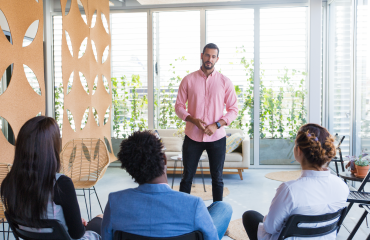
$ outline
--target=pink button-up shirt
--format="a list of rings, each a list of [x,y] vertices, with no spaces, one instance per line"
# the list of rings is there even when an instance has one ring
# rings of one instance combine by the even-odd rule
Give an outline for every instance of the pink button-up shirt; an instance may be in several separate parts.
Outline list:
[[[184,77],[179,87],[175,108],[177,116],[185,121],[186,117],[189,115],[202,120],[207,123],[207,125],[214,123],[222,119],[229,125],[236,117],[238,112],[237,99],[234,87],[230,80],[222,74],[215,70],[207,77],[201,69]],[[215,132],[211,137],[207,135],[195,125],[189,122],[186,123],[185,133],[188,137],[197,142],[211,142],[216,141],[226,136],[226,132],[223,126]],[[186,110],[186,103],[188,100],[188,110]],[[223,114],[225,105],[227,113]]]

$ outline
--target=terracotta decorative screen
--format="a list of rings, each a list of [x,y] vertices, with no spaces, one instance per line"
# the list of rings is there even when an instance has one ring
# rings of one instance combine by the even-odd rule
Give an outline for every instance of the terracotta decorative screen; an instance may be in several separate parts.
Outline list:
[[[29,119],[38,115],[45,115],[45,96],[44,73],[43,46],[43,0],[0,0],[0,22],[1,26],[0,37],[0,113],[1,128],[5,128],[4,124],[5,120],[10,126],[16,137],[23,124]],[[14,146],[8,142],[0,129],[0,162],[12,163],[14,158]],[[11,78],[8,85],[6,78]],[[6,73],[7,77],[3,77]]]
[[[108,149],[111,153],[111,161],[114,157],[111,148],[110,132],[111,130],[111,107],[112,97],[111,93],[110,64],[110,43],[111,41],[109,25],[110,21],[109,16],[109,0],[61,0],[63,26],[62,45],[62,69],[64,100],[63,123],[63,146],[70,140],[78,138],[99,138],[106,142]],[[84,12],[80,11],[83,5]]]

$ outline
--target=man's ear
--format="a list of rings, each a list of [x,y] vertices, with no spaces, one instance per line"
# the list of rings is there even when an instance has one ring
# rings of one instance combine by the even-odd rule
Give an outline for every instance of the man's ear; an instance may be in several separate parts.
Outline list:
[[[201,53],[201,59],[203,59],[203,53]]]

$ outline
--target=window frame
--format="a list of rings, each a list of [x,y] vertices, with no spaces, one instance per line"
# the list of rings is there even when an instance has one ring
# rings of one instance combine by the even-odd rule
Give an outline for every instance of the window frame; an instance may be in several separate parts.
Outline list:
[[[206,43],[206,10],[225,10],[242,9],[246,8],[250,9],[254,9],[254,54],[255,70],[254,79],[255,89],[259,89],[260,85],[259,73],[260,55],[259,51],[260,45],[260,39],[259,28],[260,20],[259,10],[263,8],[288,7],[306,7],[310,8],[310,1],[307,2],[295,3],[286,2],[281,4],[271,3],[258,4],[254,3],[248,4],[233,4],[229,6],[221,5],[219,6],[209,5],[190,7],[178,7],[140,8],[124,9],[111,9],[110,14],[124,13],[147,12],[147,49],[148,55],[147,59],[148,93],[148,129],[154,129],[154,77],[153,54],[153,12],[182,11],[200,11],[200,53]],[[258,103],[254,108],[254,145],[253,149],[254,163],[250,168],[291,168],[296,170],[297,166],[291,165],[259,165],[259,115],[260,107]],[[49,69],[51,73],[52,77],[46,80],[51,86],[53,104],[54,102],[54,64],[49,64]],[[324,74],[323,94],[323,105],[318,106],[319,112],[327,109],[327,95],[324,91],[326,89],[325,84],[325,75]],[[309,63],[310,55],[310,43],[309,39],[312,31],[312,27],[308,27],[308,33],[307,35],[309,48],[307,54]],[[308,107],[310,107],[313,97],[318,97],[309,90],[308,99],[309,102]],[[51,48],[53,48],[53,27],[51,23],[51,31],[47,31],[51,40]],[[260,101],[259,91],[254,91],[255,103]],[[62,12],[50,12],[51,20],[55,16],[60,16]],[[323,74],[326,73],[327,57],[323,63]],[[327,116],[322,116],[324,127],[327,122]],[[323,52],[327,51],[326,45],[328,44],[327,41],[323,45]],[[113,124],[111,124],[111,137],[113,137]],[[52,59],[52,63],[54,60],[53,51],[51,51]],[[52,116],[54,113],[54,104],[52,105]],[[323,32],[323,36],[327,36],[327,32]],[[310,112],[308,112],[308,119],[310,119]],[[308,12],[308,18],[312,15]],[[327,15],[325,19],[329,19]],[[325,30],[327,29],[327,22]],[[308,76],[308,83],[310,81]],[[321,47],[321,45],[315,47]],[[316,101],[314,104],[317,105]],[[321,15],[321,7],[320,12]]]

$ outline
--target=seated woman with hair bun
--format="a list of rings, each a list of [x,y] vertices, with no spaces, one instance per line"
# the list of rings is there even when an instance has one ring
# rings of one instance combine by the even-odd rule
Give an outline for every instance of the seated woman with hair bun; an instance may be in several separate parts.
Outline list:
[[[301,178],[294,180],[282,183],[278,188],[275,196],[272,201],[268,214],[264,217],[259,213],[255,211],[248,211],[243,214],[243,224],[248,235],[251,240],[274,240],[278,238],[285,222],[290,216],[295,214],[308,215],[319,215],[336,212],[346,206],[346,202],[349,192],[348,186],[339,178],[331,173],[327,166],[336,153],[336,149],[334,145],[334,140],[330,133],[320,125],[314,124],[306,124],[301,127],[298,132],[295,140],[294,155],[296,160],[301,164],[302,170]],[[323,240],[336,239],[336,233],[335,231],[327,235],[313,238],[319,240]],[[322,222],[321,225],[317,224],[317,226],[326,225]],[[294,239],[308,239],[296,237]]]

